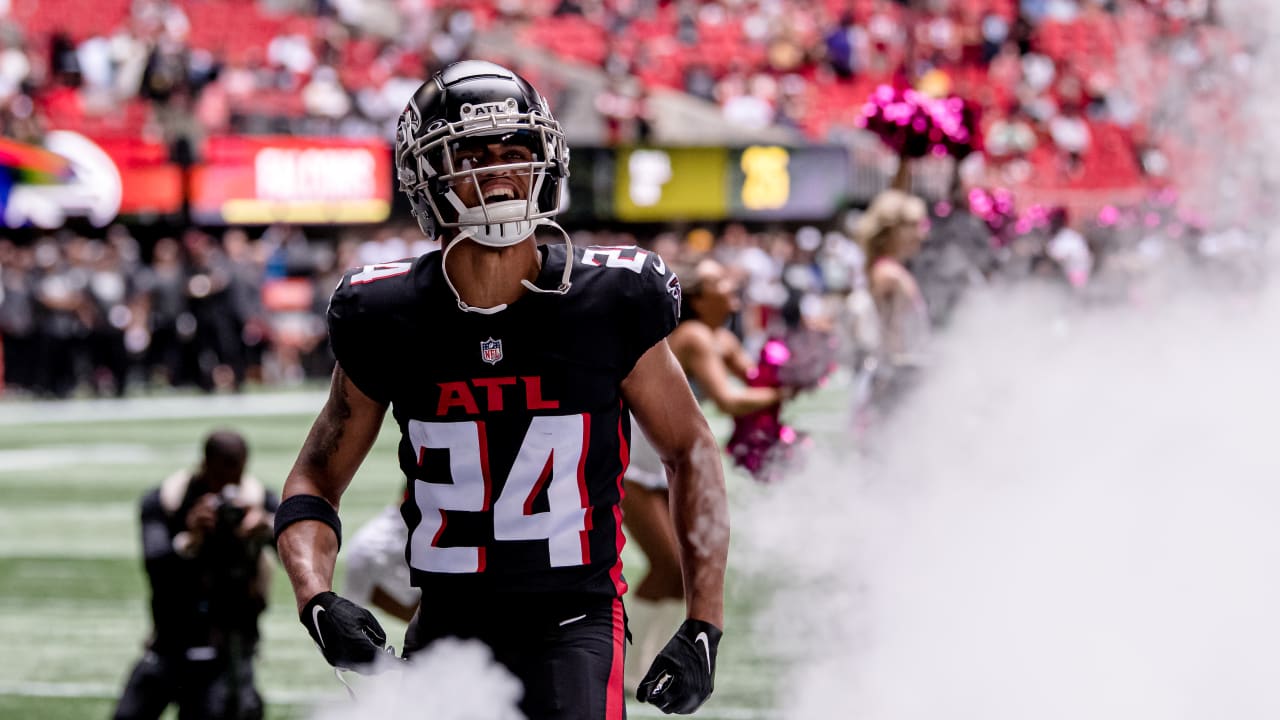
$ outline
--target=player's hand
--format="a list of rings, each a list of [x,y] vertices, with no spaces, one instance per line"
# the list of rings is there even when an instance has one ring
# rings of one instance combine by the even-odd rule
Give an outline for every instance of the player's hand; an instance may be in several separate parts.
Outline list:
[[[370,671],[376,658],[384,653],[387,635],[375,617],[366,609],[327,590],[312,597],[304,607],[300,615],[300,620],[306,627],[327,661],[334,667],[362,672]]]
[[[638,687],[636,699],[653,704],[665,713],[689,714],[701,706],[712,693],[716,654],[722,631],[709,623],[691,619],[684,622],[654,661]]]

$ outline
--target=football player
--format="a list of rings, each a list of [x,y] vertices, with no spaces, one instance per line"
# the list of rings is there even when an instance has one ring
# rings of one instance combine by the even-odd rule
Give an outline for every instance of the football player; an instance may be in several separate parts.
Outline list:
[[[359,528],[348,542],[342,595],[347,599],[364,606],[370,605],[406,622],[411,620],[418,607],[421,597],[419,590],[412,586],[409,567],[405,560],[405,549],[408,539],[408,533],[398,505],[389,505]]]
[[[409,481],[402,513],[409,528],[407,560],[424,600],[404,639],[407,657],[446,636],[480,639],[526,686],[520,709],[530,718],[598,719],[623,717],[624,619],[620,504],[631,436],[629,413],[643,426],[670,474],[672,506],[687,597],[687,618],[650,667],[637,695],[667,712],[691,713],[710,696],[723,618],[723,586],[728,540],[727,507],[719,448],[665,339],[678,320],[679,282],[660,256],[632,247],[573,247],[555,221],[569,166],[563,132],[535,88],[506,68],[477,60],[448,65],[418,89],[399,119],[396,152],[398,179],[424,232],[441,238],[443,249],[407,262],[373,265],[349,271],[333,294],[328,315],[331,344],[337,360],[328,401],[315,422],[285,483],[277,525],[279,552],[293,585],[302,621],[331,665],[364,670],[382,651],[386,635],[370,612],[330,591],[342,531],[337,511],[344,490],[373,443],[388,407],[400,428],[399,461]],[[564,244],[538,245],[539,228],[564,236]]]

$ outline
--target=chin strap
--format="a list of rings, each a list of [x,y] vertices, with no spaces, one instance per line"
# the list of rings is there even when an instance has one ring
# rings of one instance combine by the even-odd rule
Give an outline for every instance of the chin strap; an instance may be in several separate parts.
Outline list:
[[[572,241],[568,233],[552,219],[544,218],[533,221],[533,230],[518,242],[522,242],[530,238],[538,226],[550,227],[557,231],[564,237],[567,250],[564,268],[559,286],[553,289],[541,288],[526,279],[521,279],[520,284],[530,291],[541,294],[556,295],[565,295],[572,286],[570,279],[574,258]],[[489,307],[477,307],[467,304],[461,297],[450,278],[445,265],[449,251],[460,242],[469,238],[473,238],[479,226],[467,226],[445,246],[441,258],[443,274],[447,284],[457,301],[460,310],[484,315],[492,315],[506,309],[509,305],[505,303]]]

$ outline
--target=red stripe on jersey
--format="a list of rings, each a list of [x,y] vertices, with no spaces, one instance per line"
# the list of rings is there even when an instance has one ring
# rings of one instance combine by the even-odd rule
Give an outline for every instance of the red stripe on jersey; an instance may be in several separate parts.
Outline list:
[[[477,421],[478,441],[482,475],[484,486],[484,501],[482,511],[488,512],[491,507],[492,484],[489,469],[486,427],[484,421]],[[476,573],[484,572],[486,565],[486,549],[483,545],[477,548],[478,559]]]
[[[542,490],[553,473],[554,455],[554,449],[549,453],[547,461],[532,489],[525,501],[523,508],[524,515],[529,516],[533,515],[533,505],[537,497]]]
[[[441,520],[440,525],[431,542],[431,547],[437,547],[439,539],[440,539],[447,525],[447,516],[445,511],[442,507],[438,509]]]
[[[486,427],[484,421],[476,421],[481,468],[484,485],[484,501],[482,509],[483,512],[488,512],[491,507],[492,483],[490,477],[488,458],[487,437]],[[483,558],[480,566],[483,568]]]
[[[589,454],[591,413],[583,413],[582,450],[577,470],[577,479],[580,498],[580,505],[584,510],[584,528],[580,533],[580,538],[582,553],[582,564],[587,565],[591,563],[589,534],[592,527],[592,517],[593,509],[589,503],[589,495],[587,487],[585,469],[586,461]]]
[[[612,604],[612,641],[613,653],[609,678],[607,687],[605,720],[623,720],[625,707],[624,690],[623,686],[625,642],[625,625],[623,607],[621,599],[615,599]]]
[[[622,575],[622,553],[625,543],[625,537],[623,533],[622,511],[621,504],[626,494],[624,486],[623,477],[629,464],[629,447],[623,427],[625,409],[620,400],[620,408],[618,424],[619,454],[621,468],[616,480],[618,495],[618,501],[613,507],[616,535],[616,557],[614,566],[609,573],[619,598],[626,594],[627,585]]]

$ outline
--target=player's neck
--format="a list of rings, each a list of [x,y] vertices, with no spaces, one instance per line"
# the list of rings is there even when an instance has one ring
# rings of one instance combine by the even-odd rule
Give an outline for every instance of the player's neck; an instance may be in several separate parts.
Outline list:
[[[529,291],[519,281],[526,279],[533,283],[537,278],[541,263],[540,254],[534,241],[530,239],[516,245],[503,248],[493,248],[482,246],[469,240],[458,243],[449,253],[447,271],[461,299],[469,305],[476,307],[490,307],[514,302]]]

